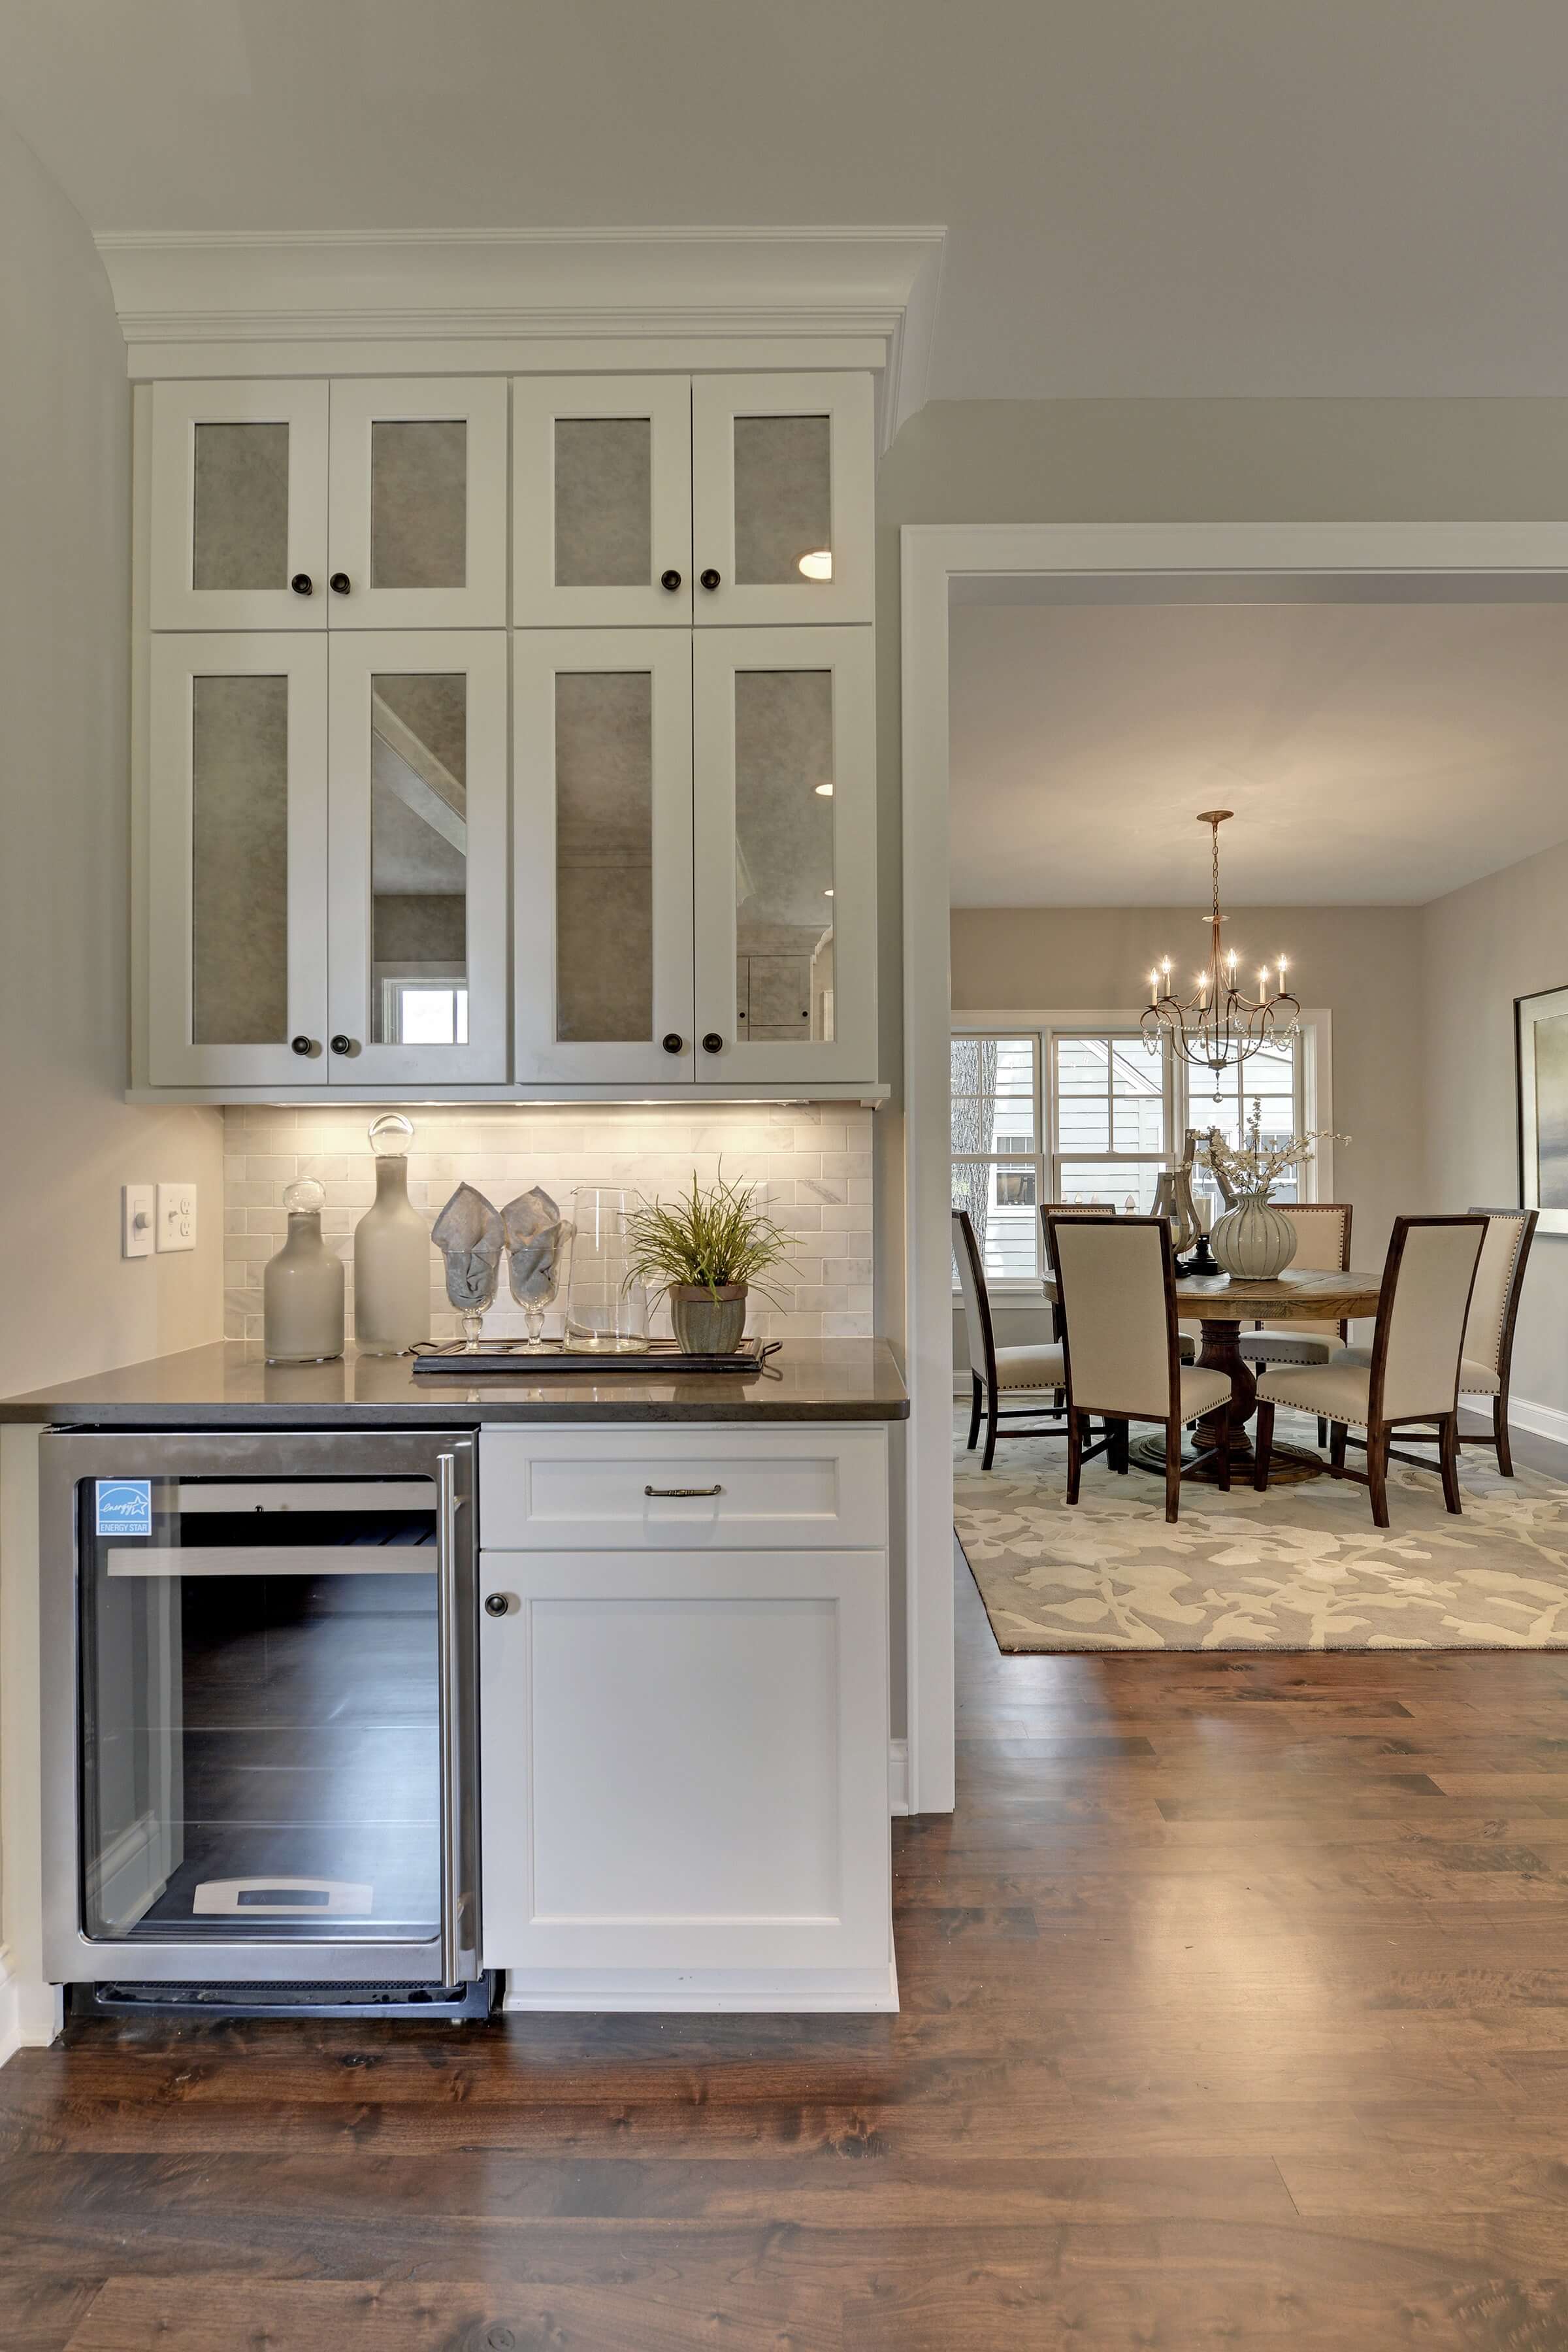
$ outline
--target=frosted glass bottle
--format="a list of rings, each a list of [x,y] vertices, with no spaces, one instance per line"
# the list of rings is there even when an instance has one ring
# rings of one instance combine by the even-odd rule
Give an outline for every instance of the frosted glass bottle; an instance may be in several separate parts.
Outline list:
[[[354,1229],[355,1339],[360,1353],[398,1356],[431,1336],[431,1239],[424,1220],[408,1198],[406,1150],[415,1132],[411,1123],[399,1114],[388,1114],[374,1122],[368,1133],[375,1159],[376,1199]]]
[[[342,1356],[344,1345],[344,1270],[341,1257],[326,1248],[321,1230],[324,1189],[316,1180],[303,1179],[286,1187],[283,1202],[288,1214],[287,1238],[281,1249],[268,1261],[264,1271],[264,1339],[267,1360],[273,1363],[307,1363],[331,1360]]]

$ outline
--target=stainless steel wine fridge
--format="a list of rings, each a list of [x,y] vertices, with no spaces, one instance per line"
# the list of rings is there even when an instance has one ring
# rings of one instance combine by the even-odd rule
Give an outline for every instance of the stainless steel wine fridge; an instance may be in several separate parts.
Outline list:
[[[48,1433],[42,1441],[45,1900],[46,1963],[50,1976],[108,2006],[179,2005],[246,2013],[271,2009],[482,2013],[478,1870],[475,1439],[461,1432]]]

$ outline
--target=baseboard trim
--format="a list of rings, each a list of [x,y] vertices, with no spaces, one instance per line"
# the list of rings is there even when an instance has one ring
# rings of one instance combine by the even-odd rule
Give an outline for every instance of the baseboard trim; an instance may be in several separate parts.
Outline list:
[[[0,1947],[0,2067],[22,2046],[19,1989],[10,1967],[8,1950]]]
[[[894,1816],[906,1816],[910,1811],[909,1794],[910,1789],[909,1745],[906,1738],[897,1738],[889,1740],[889,1813]]]
[[[1568,1445],[1568,1412],[1510,1396],[1509,1410],[1509,1425]]]
[[[501,2008],[511,2013],[591,2012],[616,2013],[886,2013],[900,2009],[896,1963],[890,1959],[885,1968],[858,1969],[690,1970],[508,1971]]]

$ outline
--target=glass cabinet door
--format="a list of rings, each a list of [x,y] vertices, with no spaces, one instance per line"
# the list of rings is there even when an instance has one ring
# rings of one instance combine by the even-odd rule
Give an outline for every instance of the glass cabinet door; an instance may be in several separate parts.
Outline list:
[[[695,641],[696,958],[700,1079],[875,1079],[876,1072],[874,669],[870,630],[715,630]]]
[[[690,384],[685,377],[520,378],[513,385],[513,597],[517,625],[689,625],[692,613],[690,551]]]
[[[688,1081],[693,1076],[691,803],[691,639],[687,632],[529,631],[514,639],[514,810],[513,814],[516,1076],[521,1084],[540,1079]]]
[[[868,622],[874,617],[874,419],[870,379],[861,375],[696,377],[692,385],[693,561],[696,575],[695,618],[699,625]]]
[[[149,1070],[154,1085],[307,1085],[326,1080],[327,795],[327,643],[321,636],[238,633],[153,637],[151,649],[149,845]]]
[[[150,614],[154,630],[236,628],[319,629],[327,626],[327,385],[318,382],[195,383],[162,381],[153,387]]]
[[[331,391],[330,564],[326,599],[329,626],[342,629],[502,626],[507,619],[506,572],[507,387],[500,379],[468,378],[414,382],[395,379],[334,382]]]
[[[340,634],[331,643],[331,956],[329,1078],[342,1085],[505,1079],[506,1070],[506,658],[504,632],[384,632]]]

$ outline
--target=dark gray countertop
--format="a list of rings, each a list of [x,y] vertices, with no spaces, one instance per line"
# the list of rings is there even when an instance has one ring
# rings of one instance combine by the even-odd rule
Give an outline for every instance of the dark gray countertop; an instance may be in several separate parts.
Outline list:
[[[257,1343],[217,1342],[0,1402],[0,1421],[104,1427],[352,1427],[372,1422],[414,1427],[462,1428],[491,1423],[890,1422],[908,1418],[908,1396],[888,1343],[879,1339],[789,1340],[759,1377],[607,1374],[597,1380],[508,1376],[471,1386],[453,1376],[415,1378],[411,1360],[361,1357],[351,1343],[342,1360],[319,1366],[269,1367]]]

